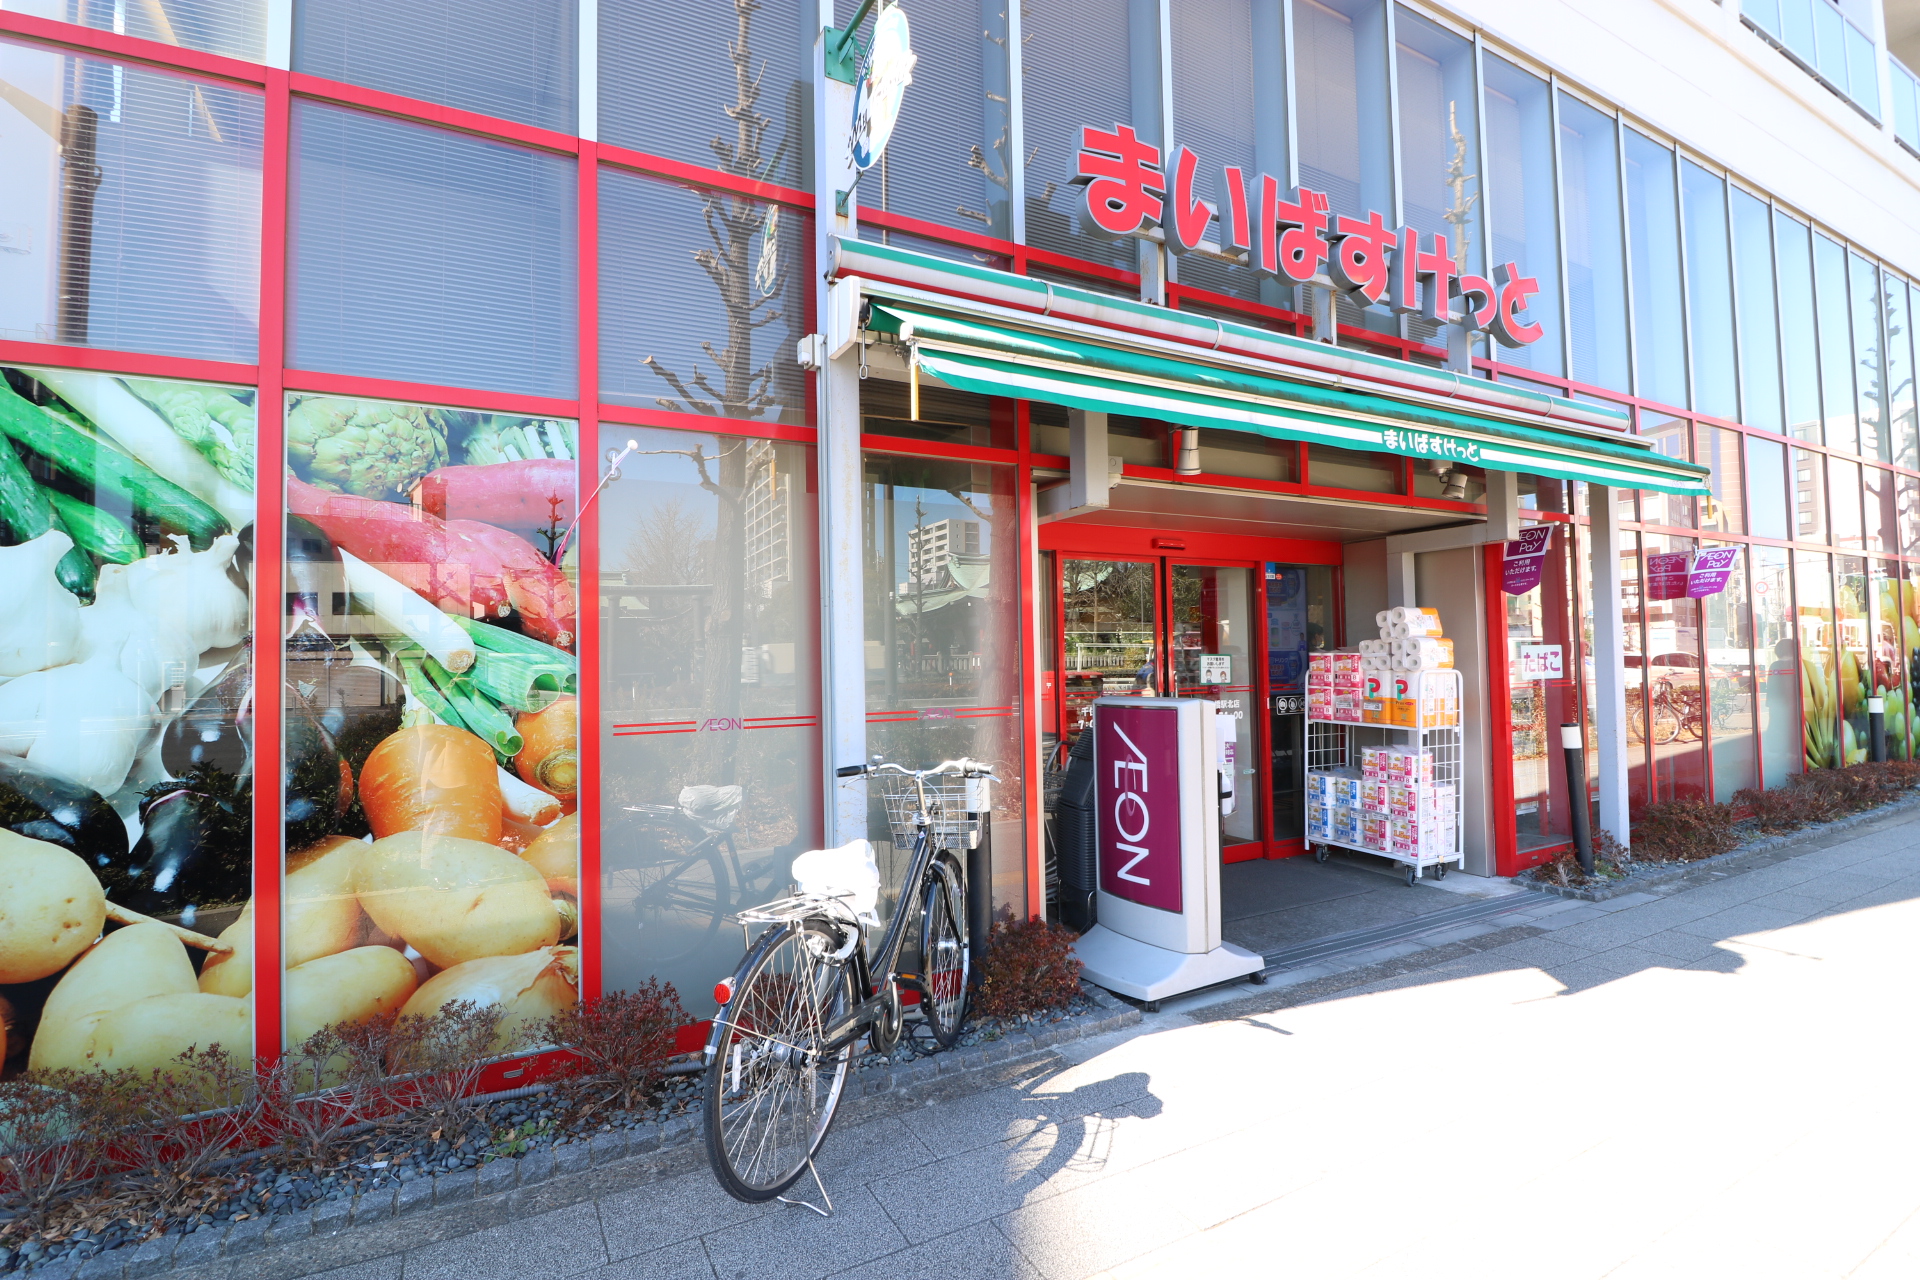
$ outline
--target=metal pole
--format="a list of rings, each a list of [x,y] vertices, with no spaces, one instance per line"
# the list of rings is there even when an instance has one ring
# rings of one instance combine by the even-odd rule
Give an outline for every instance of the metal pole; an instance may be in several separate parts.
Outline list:
[[[966,862],[967,892],[966,910],[971,967],[977,981],[982,972],[987,951],[993,912],[992,855],[993,817],[990,811],[981,815],[979,840],[975,848],[968,851]]]
[[[1868,697],[1867,704],[1870,739],[1870,759],[1874,762],[1883,762],[1888,759],[1887,740],[1884,707],[1884,697]]]
[[[1582,727],[1577,723],[1566,723],[1561,726],[1561,739],[1567,771],[1572,833],[1582,873],[1591,876],[1594,872],[1593,842],[1591,837]]]

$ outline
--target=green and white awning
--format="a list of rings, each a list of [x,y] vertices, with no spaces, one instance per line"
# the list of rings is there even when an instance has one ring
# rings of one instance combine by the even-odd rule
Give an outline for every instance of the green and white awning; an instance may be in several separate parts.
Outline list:
[[[1624,488],[1639,488],[1684,495],[1708,495],[1708,468],[1660,454],[1649,442],[1629,434],[1529,424],[1342,387],[1290,380],[1245,370],[945,313],[937,308],[874,297],[867,325],[873,331],[897,335],[908,348],[916,370],[960,390],[986,395],[1023,397],[1093,411],[1146,417],[1191,426],[1243,431],[1265,436]]]

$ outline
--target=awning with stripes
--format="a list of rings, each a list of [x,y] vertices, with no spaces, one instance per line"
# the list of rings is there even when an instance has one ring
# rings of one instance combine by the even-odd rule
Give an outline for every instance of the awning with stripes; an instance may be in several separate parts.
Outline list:
[[[875,296],[866,324],[874,332],[896,335],[909,351],[914,370],[960,390],[991,396],[1016,396],[1092,411],[1152,418],[1189,426],[1243,431],[1264,436],[1623,488],[1640,488],[1684,495],[1708,495],[1708,468],[1662,454],[1648,441],[1630,434],[1504,420],[1435,404],[1414,403],[1347,387],[1321,385],[1047,332]]]

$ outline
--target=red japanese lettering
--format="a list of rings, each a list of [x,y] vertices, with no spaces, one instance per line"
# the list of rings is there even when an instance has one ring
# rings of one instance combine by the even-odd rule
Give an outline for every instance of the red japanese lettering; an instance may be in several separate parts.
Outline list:
[[[1521,322],[1518,313],[1527,309],[1529,299],[1541,291],[1537,278],[1521,277],[1516,263],[1506,263],[1495,267],[1495,280],[1498,285],[1498,298],[1493,317],[1491,330],[1495,338],[1504,346],[1517,348],[1538,340],[1543,334],[1543,326],[1536,322]]]
[[[1183,253],[1195,248],[1201,244],[1216,213],[1216,207],[1194,196],[1194,182],[1199,162],[1197,155],[1187,147],[1181,146],[1170,150],[1164,170],[1171,176],[1171,189],[1169,193],[1170,215],[1166,222],[1167,242],[1172,250]]]
[[[1133,127],[1122,124],[1110,132],[1084,127],[1074,182],[1085,186],[1086,229],[1091,233],[1114,238],[1138,235],[1160,224],[1164,210],[1165,178],[1159,166],[1159,149],[1139,139]]]
[[[1252,241],[1244,176],[1240,167],[1228,165],[1223,168],[1221,192],[1223,199],[1221,212],[1223,248],[1229,253],[1246,254],[1251,247]]]
[[[1418,313],[1437,321],[1452,322],[1452,283],[1457,274],[1445,235],[1436,234],[1431,238],[1432,250],[1420,250],[1418,231],[1409,227],[1401,227],[1389,274],[1388,299],[1391,309],[1398,314]]]
[[[1319,274],[1320,264],[1327,258],[1327,245],[1322,235],[1328,224],[1326,195],[1303,187],[1293,191],[1291,200],[1281,198],[1279,182],[1270,175],[1262,175],[1257,240],[1255,244],[1255,266],[1260,272],[1303,284]]]
[[[1459,275],[1454,279],[1450,296],[1460,299],[1464,305],[1464,312],[1460,321],[1472,329],[1487,330],[1492,326],[1497,305],[1498,293],[1496,286],[1484,277],[1476,275]]]
[[[1337,236],[1328,259],[1329,272],[1337,286],[1346,291],[1363,296],[1369,304],[1378,303],[1386,294],[1389,272],[1388,251],[1398,238],[1386,225],[1380,213],[1373,210],[1366,221],[1341,216],[1337,223]]]

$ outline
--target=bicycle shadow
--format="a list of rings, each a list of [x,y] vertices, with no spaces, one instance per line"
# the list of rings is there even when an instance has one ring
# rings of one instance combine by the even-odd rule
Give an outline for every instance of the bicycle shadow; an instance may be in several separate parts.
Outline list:
[[[1004,1144],[1008,1192],[1022,1196],[1045,1186],[1062,1176],[1088,1176],[1101,1174],[1112,1160],[1116,1135],[1126,1121],[1157,1118],[1165,1108],[1161,1099],[1151,1091],[1151,1076],[1143,1071],[1124,1072],[1061,1092],[1047,1092],[1047,1082],[1072,1069],[1066,1064],[1023,1083],[1019,1092],[1030,1105],[1026,1130]]]

